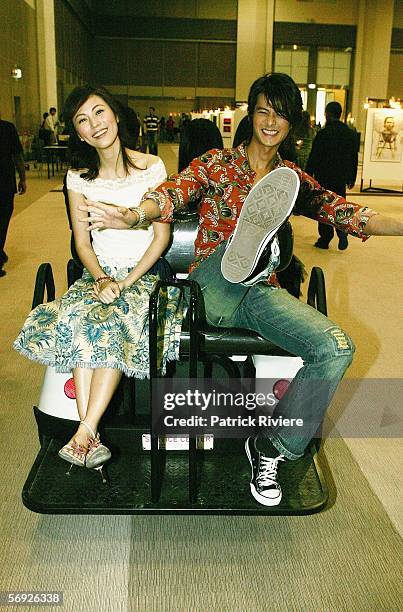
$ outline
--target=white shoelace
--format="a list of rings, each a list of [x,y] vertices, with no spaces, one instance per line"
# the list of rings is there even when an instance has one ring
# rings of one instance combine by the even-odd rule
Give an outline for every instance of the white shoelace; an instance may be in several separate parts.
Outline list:
[[[257,480],[259,486],[264,487],[268,487],[273,485],[277,485],[276,476],[277,478],[278,462],[281,461],[285,461],[283,454],[275,458],[271,458],[261,455],[260,459],[259,474]]]

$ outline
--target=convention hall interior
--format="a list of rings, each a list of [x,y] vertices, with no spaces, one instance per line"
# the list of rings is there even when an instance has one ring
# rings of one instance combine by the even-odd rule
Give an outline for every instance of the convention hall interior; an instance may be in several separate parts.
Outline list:
[[[203,116],[218,124],[226,147],[231,147],[236,127],[245,111],[249,87],[257,77],[272,71],[287,73],[296,81],[314,128],[324,127],[324,108],[329,101],[341,102],[342,118],[357,135],[358,169],[355,185],[347,189],[347,199],[403,221],[403,2],[388,0],[0,0],[0,118],[16,125],[24,153],[27,191],[16,196],[5,248],[8,258],[0,281],[1,361],[0,471],[1,527],[0,608],[19,610],[23,599],[6,600],[9,593],[63,593],[63,605],[47,604],[53,609],[103,611],[194,611],[343,612],[393,611],[402,610],[402,425],[403,333],[402,318],[403,238],[374,236],[364,242],[351,236],[347,250],[338,250],[336,238],[327,250],[316,249],[317,223],[302,216],[293,216],[294,251],[309,273],[315,266],[324,270],[328,315],[354,339],[357,351],[346,376],[347,386],[336,392],[323,426],[329,433],[319,451],[328,497],[319,513],[255,512],[180,512],[180,507],[161,512],[87,512],[93,493],[91,486],[77,488],[77,503],[84,511],[45,512],[27,508],[21,494],[41,447],[33,407],[38,406],[46,368],[22,357],[11,346],[31,309],[37,269],[43,262],[51,263],[57,297],[67,290],[66,266],[71,256],[69,227],[62,188],[68,166],[65,135],[60,132],[51,152],[38,137],[44,113],[54,106],[61,126],[63,102],[76,85],[91,83],[106,87],[121,103],[135,110],[142,123],[151,106],[159,118],[172,116],[176,128],[171,137],[160,128],[157,150],[169,174],[177,172],[181,121]],[[396,116],[396,152],[374,150],[378,118],[386,114]],[[76,471],[67,476],[62,468],[58,488],[73,487]],[[355,412],[355,428],[341,426],[348,407]],[[307,301],[308,279],[301,286],[301,300]]]

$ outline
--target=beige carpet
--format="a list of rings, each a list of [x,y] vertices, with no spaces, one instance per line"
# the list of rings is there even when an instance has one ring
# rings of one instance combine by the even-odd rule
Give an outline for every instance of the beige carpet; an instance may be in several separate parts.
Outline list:
[[[208,517],[40,516],[27,511],[21,503],[21,489],[39,447],[31,407],[38,400],[43,369],[12,352],[11,344],[29,310],[36,270],[40,262],[50,261],[54,269],[58,294],[65,289],[65,267],[68,256],[68,232],[61,193],[50,193],[18,211],[12,221],[7,249],[10,257],[5,278],[1,280],[0,316],[2,323],[2,342],[0,346],[1,386],[0,441],[0,533],[1,543],[0,590],[64,590],[64,605],[63,610],[167,612],[186,611],[277,611],[281,612],[400,611],[402,600],[400,567],[403,549],[396,529],[401,512],[397,503],[399,459],[396,440],[328,440],[324,446],[335,484],[331,489],[332,500],[327,511],[307,517]],[[318,252],[312,246],[316,229],[312,222],[295,218],[296,253],[310,266],[323,265],[328,285],[330,315],[352,334],[359,349],[349,375],[360,377],[402,377],[401,347],[403,334],[398,316],[401,290],[403,239],[372,238],[365,246],[353,239],[347,252]],[[369,205],[403,215],[399,198],[371,198]],[[174,150],[162,148],[173,165]]]

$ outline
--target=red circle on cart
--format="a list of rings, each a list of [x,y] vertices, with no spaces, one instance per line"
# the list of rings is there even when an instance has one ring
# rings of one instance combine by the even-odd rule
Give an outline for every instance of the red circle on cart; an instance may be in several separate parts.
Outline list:
[[[290,381],[286,379],[278,379],[275,384],[274,382],[273,388],[273,392],[276,398],[276,399],[280,400],[285,394],[290,384]]]
[[[76,399],[75,386],[73,378],[69,378],[66,382],[64,386],[64,392],[66,396],[70,399]]]

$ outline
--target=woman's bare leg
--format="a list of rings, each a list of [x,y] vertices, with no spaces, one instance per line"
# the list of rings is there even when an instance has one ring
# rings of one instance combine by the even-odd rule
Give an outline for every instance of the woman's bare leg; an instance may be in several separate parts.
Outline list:
[[[96,433],[98,426],[100,420],[106,410],[113,395],[120,381],[122,374],[120,370],[108,368],[101,368],[92,370],[92,374],[86,411],[83,419],[80,412],[80,419],[85,421],[90,428]],[[88,440],[90,436],[88,429],[81,424],[73,438],[79,445],[88,446]],[[83,398],[86,394],[83,390]]]
[[[79,415],[80,421],[84,420],[87,413],[88,402],[90,394],[91,382],[94,371],[93,369],[83,368],[74,368],[73,371],[73,377],[75,386],[76,402]]]

